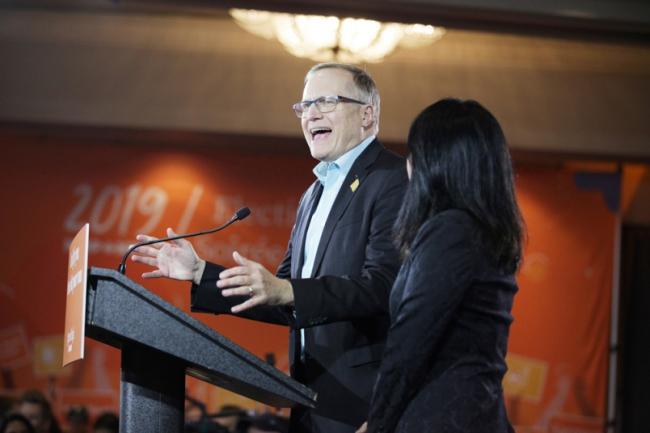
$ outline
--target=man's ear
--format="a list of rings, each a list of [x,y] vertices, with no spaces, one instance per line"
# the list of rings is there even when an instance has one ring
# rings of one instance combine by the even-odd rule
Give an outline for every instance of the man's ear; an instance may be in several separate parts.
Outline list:
[[[374,107],[371,105],[366,105],[363,111],[362,120],[362,127],[367,128],[371,126],[375,123],[375,118]]]

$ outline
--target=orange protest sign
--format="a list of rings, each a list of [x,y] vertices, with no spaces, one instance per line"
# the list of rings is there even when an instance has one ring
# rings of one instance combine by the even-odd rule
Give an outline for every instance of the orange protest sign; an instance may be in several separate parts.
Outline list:
[[[548,368],[548,362],[519,355],[510,352],[507,357],[508,372],[503,379],[503,386],[505,391],[508,395],[521,397],[536,402],[540,401],[546,381]]]
[[[63,366],[84,357],[84,332],[88,260],[89,232],[89,225],[87,222],[72,240],[69,249],[68,274],[65,319],[65,329],[63,343]]]
[[[40,377],[69,376],[72,370],[62,368],[63,350],[63,346],[61,343],[63,339],[62,335],[37,337],[33,339],[32,350],[32,361],[34,374]]]
[[[19,324],[0,329],[0,368],[7,370],[18,368],[26,364],[29,364],[30,356],[28,345],[28,339],[24,327]]]

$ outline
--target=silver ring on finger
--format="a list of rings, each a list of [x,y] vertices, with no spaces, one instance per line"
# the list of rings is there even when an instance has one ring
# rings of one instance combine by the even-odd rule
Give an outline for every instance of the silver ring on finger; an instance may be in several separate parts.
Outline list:
[[[254,292],[253,288],[249,286],[248,288],[249,292],[248,295],[249,293],[249,297],[253,297],[254,296]]]

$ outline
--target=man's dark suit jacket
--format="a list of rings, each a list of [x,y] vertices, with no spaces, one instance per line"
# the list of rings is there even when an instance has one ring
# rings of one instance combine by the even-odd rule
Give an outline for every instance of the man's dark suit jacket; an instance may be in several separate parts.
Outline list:
[[[303,263],[305,238],[311,216],[316,207],[322,188],[318,180],[303,194],[285,257],[277,271],[277,277],[290,279],[294,292],[294,307],[258,307],[238,315],[256,320],[291,326],[289,351],[292,376],[318,393],[317,409],[299,407],[292,410],[290,432],[295,433],[352,433],[365,421],[389,324],[388,307],[389,293],[399,268],[398,254],[392,242],[392,229],[408,182],[403,158],[387,150],[376,139],[357,158],[343,183],[327,219],[317,251],[311,278],[302,279],[300,275]],[[208,263],[200,285],[192,285],[192,311],[230,314],[230,306],[243,302],[241,298],[223,298],[215,284],[223,267]],[[305,349],[300,349],[300,327],[305,329]]]

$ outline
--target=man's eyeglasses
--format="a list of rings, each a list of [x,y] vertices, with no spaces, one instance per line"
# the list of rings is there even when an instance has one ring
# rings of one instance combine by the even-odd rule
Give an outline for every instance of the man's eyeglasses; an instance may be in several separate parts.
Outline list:
[[[292,106],[298,118],[302,118],[304,114],[308,111],[310,106],[314,105],[320,113],[325,113],[333,111],[340,102],[357,103],[357,104],[366,105],[367,103],[343,96],[338,95],[336,96],[324,96],[311,100],[305,100],[297,103]]]

